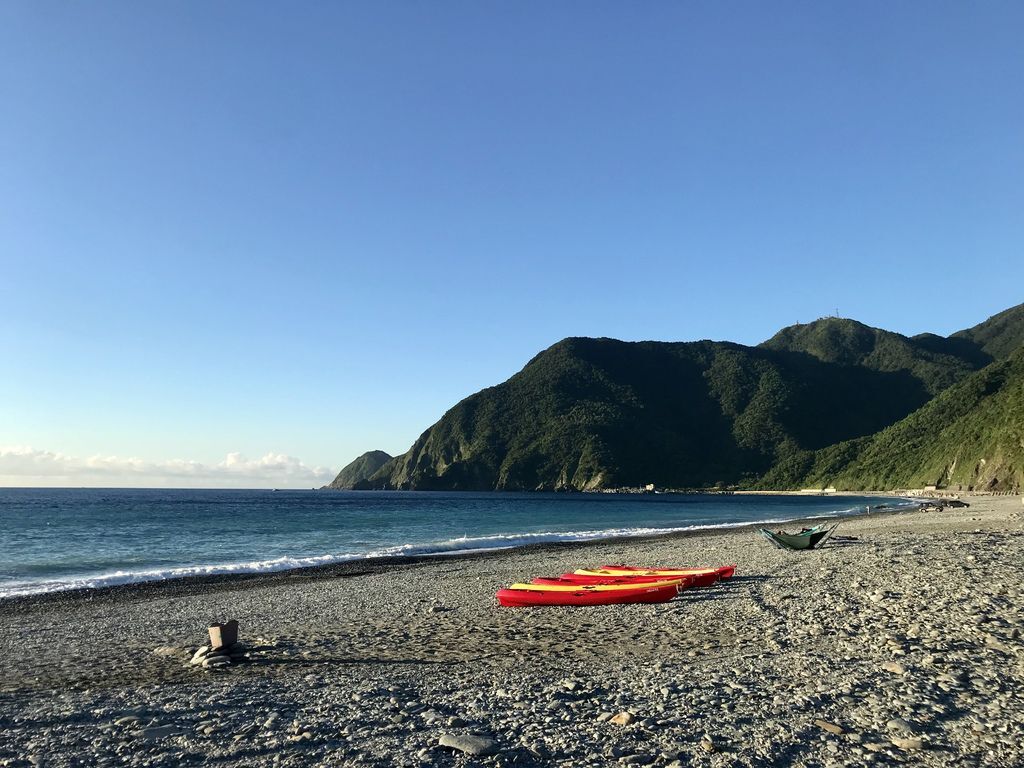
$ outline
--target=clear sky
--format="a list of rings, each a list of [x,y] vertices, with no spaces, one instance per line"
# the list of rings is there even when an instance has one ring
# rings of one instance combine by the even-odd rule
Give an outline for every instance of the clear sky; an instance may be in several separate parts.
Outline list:
[[[1024,300],[1024,5],[1019,2],[305,2],[74,3],[7,0],[0,11],[0,484],[317,486],[365,449],[401,453],[453,403],[516,372],[534,353],[569,335],[665,340],[720,339],[756,344],[786,325],[836,313],[903,333],[952,332]]]

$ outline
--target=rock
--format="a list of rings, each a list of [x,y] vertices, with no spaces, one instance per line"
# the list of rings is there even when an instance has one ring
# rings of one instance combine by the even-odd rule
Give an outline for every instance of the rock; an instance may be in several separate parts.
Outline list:
[[[893,737],[891,740],[895,746],[902,750],[911,751],[915,751],[924,749],[924,743],[922,739],[918,737]]]
[[[180,731],[177,726],[171,725],[165,725],[161,726],[153,726],[141,729],[135,733],[140,739],[153,740],[164,738],[179,733]]]
[[[910,734],[915,734],[917,730],[916,726],[904,719],[896,718],[894,719],[890,719],[886,724],[886,728],[891,732]]]
[[[226,656],[209,656],[204,659],[201,662],[202,667],[207,668],[218,668],[230,666],[232,662],[230,658]]]
[[[439,745],[445,747],[471,755],[480,756],[494,755],[501,751],[500,745],[492,739],[478,735],[468,734],[453,734],[447,733],[440,736]]]
[[[988,648],[1005,653],[1009,653],[1011,649],[996,636],[991,634],[986,634],[985,639],[985,644]]]
[[[835,735],[840,735],[844,733],[844,729],[840,726],[821,719],[816,719],[814,722],[815,725],[824,730]]]
[[[905,675],[906,671],[905,667],[897,662],[891,661],[882,664],[881,667],[884,670],[897,675]]]
[[[713,753],[719,751],[711,736],[705,733],[700,742],[700,748],[707,753]]]
[[[628,725],[634,721],[634,715],[628,712],[623,711],[613,716],[609,720],[609,722],[619,725]]]
[[[199,665],[210,652],[209,646],[200,646],[195,652],[191,659],[190,663],[194,665]]]
[[[114,721],[114,724],[122,727],[134,724],[140,722],[140,717],[133,715],[125,716],[119,718]]]
[[[655,762],[656,758],[654,756],[641,754],[631,754],[618,759],[620,763],[626,765],[646,765]]]

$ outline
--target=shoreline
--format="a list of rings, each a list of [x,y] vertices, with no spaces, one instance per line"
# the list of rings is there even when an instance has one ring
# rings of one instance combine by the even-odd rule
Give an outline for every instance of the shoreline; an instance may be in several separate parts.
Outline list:
[[[322,564],[262,571],[241,571],[212,574],[195,574],[142,580],[92,587],[79,587],[0,597],[0,616],[10,607],[23,607],[29,609],[37,605],[82,601],[88,602],[125,597],[178,596],[222,589],[229,591],[256,589],[281,580],[305,580],[347,578],[431,564],[438,561],[474,561],[520,552],[525,553],[579,549],[610,542],[640,542],[704,536],[734,532],[754,531],[767,525],[796,525],[824,520],[866,519],[876,516],[899,514],[916,511],[923,503],[907,498],[879,492],[859,492],[855,494],[833,494],[908,501],[905,507],[886,506],[882,508],[872,507],[868,512],[849,512],[845,514],[826,514],[744,523],[699,526],[691,529],[637,535],[609,536],[583,540],[549,541],[486,549],[444,552],[416,555],[373,556]]]
[[[0,765],[63,768],[86,764],[161,767],[214,763],[230,768],[284,768],[326,764],[381,768],[512,768],[629,766],[724,768],[733,765],[865,768],[893,764],[933,767],[1017,765],[1024,756],[1024,511],[1018,498],[970,498],[971,507],[928,511],[885,510],[845,518],[837,535],[818,551],[790,552],[776,549],[747,527],[639,538],[546,544],[480,554],[339,567],[210,582],[158,582],[0,605],[0,692]],[[607,562],[676,566],[738,563],[737,576],[707,589],[687,590],[668,603],[581,608],[499,608],[494,591],[508,583]],[[246,652],[235,662],[207,668],[189,663],[212,622],[237,618]],[[490,755],[467,754],[482,744]]]

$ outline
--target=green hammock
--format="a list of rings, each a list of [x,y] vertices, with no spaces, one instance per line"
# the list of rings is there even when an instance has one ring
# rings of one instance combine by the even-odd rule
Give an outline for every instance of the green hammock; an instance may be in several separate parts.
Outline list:
[[[838,526],[838,523],[830,527],[819,525],[795,534],[790,534],[782,531],[774,532],[764,529],[760,529],[760,533],[777,547],[789,550],[808,550],[820,547],[832,534]]]

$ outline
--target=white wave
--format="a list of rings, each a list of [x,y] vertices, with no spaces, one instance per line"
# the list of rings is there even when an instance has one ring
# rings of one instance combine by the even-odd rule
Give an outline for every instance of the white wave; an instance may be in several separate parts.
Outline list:
[[[86,588],[90,589],[129,584],[180,578],[249,573],[267,573],[298,568],[326,565],[358,559],[366,556],[359,554],[345,554],[302,557],[282,557],[269,560],[221,564],[206,564],[135,571],[120,570],[96,575],[86,575],[58,580],[14,582],[0,588],[0,598],[21,596]]]

